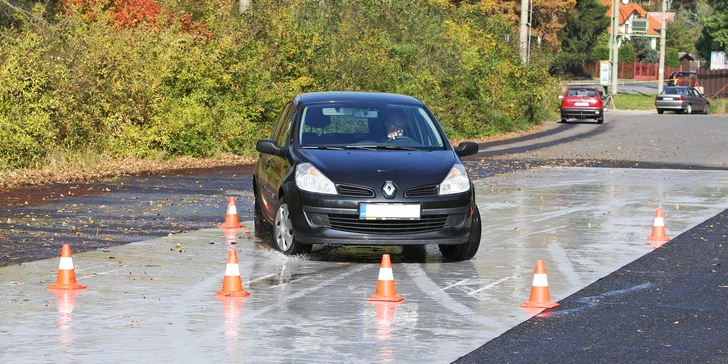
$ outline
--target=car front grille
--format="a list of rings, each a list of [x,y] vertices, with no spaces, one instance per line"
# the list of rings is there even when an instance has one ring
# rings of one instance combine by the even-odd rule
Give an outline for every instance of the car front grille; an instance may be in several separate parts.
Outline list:
[[[337,186],[339,195],[353,197],[361,197],[372,198],[376,196],[374,190],[368,187],[364,186],[351,185],[339,184]]]
[[[426,186],[421,186],[410,188],[406,190],[404,196],[407,198],[425,197],[432,196],[437,196],[438,185],[424,185]]]
[[[358,215],[328,214],[328,221],[323,224],[327,228],[348,232],[356,233],[382,235],[412,234],[419,233],[437,232],[446,229],[447,215],[442,215],[424,216],[417,220],[361,220]]]

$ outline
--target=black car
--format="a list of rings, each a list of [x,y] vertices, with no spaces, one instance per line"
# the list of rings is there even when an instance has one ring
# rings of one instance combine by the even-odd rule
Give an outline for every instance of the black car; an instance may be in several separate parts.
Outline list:
[[[253,180],[255,199],[255,234],[285,254],[290,255],[310,252],[312,244],[353,245],[413,245],[438,244],[444,257],[451,260],[467,260],[475,255],[480,244],[481,223],[473,186],[459,157],[478,153],[478,144],[464,141],[455,149],[449,142],[442,128],[430,110],[418,99],[406,95],[360,92],[318,92],[298,95],[285,105],[277,119],[270,139],[256,142],[260,155],[254,169]]]

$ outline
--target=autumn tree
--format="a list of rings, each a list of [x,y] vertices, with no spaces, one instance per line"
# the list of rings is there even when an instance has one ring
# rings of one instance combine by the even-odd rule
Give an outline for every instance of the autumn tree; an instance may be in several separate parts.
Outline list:
[[[541,38],[556,49],[559,47],[559,40],[558,35],[566,23],[566,17],[569,11],[574,8],[577,0],[562,0],[558,1],[548,0],[529,0],[533,8],[533,13],[531,21],[532,28],[531,33],[532,36]],[[450,2],[457,5],[475,3],[485,14],[503,16],[506,20],[516,28],[520,20],[521,8],[521,2],[514,0],[482,0],[478,2],[470,1],[456,1],[454,0]]]

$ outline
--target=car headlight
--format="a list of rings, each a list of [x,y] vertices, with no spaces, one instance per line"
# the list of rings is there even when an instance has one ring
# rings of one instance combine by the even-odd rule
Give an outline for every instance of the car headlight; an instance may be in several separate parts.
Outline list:
[[[446,195],[467,192],[470,188],[470,181],[466,171],[463,165],[459,164],[455,164],[449,172],[445,179],[440,183],[439,195]]]
[[[297,164],[295,178],[296,184],[299,189],[309,192],[334,195],[337,194],[335,186],[333,182],[310,163],[303,163],[298,165]]]

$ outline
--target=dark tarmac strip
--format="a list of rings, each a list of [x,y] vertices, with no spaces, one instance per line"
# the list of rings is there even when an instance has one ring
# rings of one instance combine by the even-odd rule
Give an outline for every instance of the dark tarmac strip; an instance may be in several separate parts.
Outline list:
[[[561,301],[559,307],[541,313],[459,359],[454,363],[554,363],[577,362],[583,363],[610,362],[722,363],[728,362],[728,217],[728,209],[677,237],[670,242]]]

